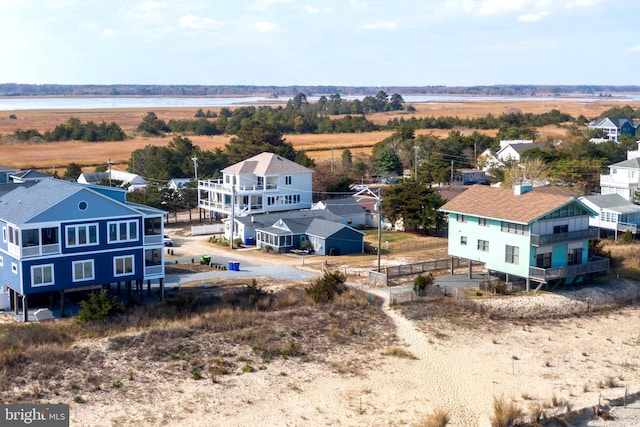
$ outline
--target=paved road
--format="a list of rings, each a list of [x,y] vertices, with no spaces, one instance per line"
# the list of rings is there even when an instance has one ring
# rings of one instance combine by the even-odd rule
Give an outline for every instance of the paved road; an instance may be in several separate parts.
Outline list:
[[[177,256],[167,258],[166,262],[189,263],[193,260],[198,263],[201,255],[211,255],[211,262],[227,266],[229,261],[239,262],[239,271],[213,269],[209,272],[188,274],[166,275],[165,284],[169,287],[177,286],[183,283],[202,280],[207,281],[240,277],[256,277],[263,276],[286,281],[306,281],[317,277],[316,273],[302,270],[295,267],[295,265],[302,265],[302,258],[290,258],[284,255],[275,261],[273,256],[261,257],[259,252],[252,250],[236,250],[232,251],[227,248],[217,247],[206,242],[206,237],[183,237],[173,238],[177,245],[173,248]]]

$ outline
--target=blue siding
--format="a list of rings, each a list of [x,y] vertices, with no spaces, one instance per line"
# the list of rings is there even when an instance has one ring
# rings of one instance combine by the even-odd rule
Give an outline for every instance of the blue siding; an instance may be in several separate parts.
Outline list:
[[[42,258],[23,261],[22,276],[24,285],[23,294],[29,294],[51,291],[57,291],[111,283],[138,280],[144,280],[144,252],[142,248],[134,248],[132,249],[89,254],[83,253],[72,256],[68,256],[46,259]],[[55,283],[51,285],[32,287],[31,266],[47,265],[53,263]],[[73,261],[94,260],[94,280],[73,281]],[[114,276],[114,257],[134,255],[135,261],[133,274],[126,276]]]
[[[86,220],[90,218],[115,218],[123,216],[137,215],[136,211],[107,198],[99,195],[87,189],[83,190],[75,193],[63,201],[51,207],[28,221],[30,223],[35,223],[51,221],[67,221]],[[80,202],[86,202],[86,209],[81,211],[80,206]]]
[[[362,252],[363,235],[359,232],[350,228],[343,228],[343,229],[326,238],[323,246],[325,255],[330,253],[330,249],[335,247],[339,249],[341,255]]]
[[[5,253],[1,253],[0,255],[3,259],[3,265],[0,269],[0,285],[9,285],[12,289],[16,290],[20,290],[20,263],[14,258]],[[18,274],[12,272],[12,264],[15,263],[18,267]]]

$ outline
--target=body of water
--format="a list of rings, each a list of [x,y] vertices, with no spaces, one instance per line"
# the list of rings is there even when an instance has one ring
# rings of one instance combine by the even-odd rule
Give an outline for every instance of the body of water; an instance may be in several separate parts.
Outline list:
[[[282,103],[286,103],[290,98],[283,97],[279,99],[260,97],[148,97],[0,97],[0,111],[39,110],[83,110],[96,109],[157,108],[172,108],[189,107],[206,109],[212,107],[231,107],[251,105],[266,105]],[[514,102],[531,101],[565,101],[570,100],[580,102],[615,101],[624,102],[631,102],[640,101],[640,94],[618,94],[611,97],[588,96],[554,97],[520,96],[475,96],[453,95],[408,95],[403,97],[406,103],[411,104],[427,103],[431,104],[478,101]],[[345,100],[361,99],[365,96],[343,96]],[[308,97],[309,102],[317,101],[319,97]]]

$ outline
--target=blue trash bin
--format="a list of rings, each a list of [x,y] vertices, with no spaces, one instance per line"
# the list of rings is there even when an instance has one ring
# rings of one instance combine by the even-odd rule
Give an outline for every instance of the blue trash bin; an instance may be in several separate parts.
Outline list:
[[[233,263],[234,262],[230,261],[228,263],[228,270],[233,271],[234,268]]]
[[[236,271],[240,271],[240,263],[238,262],[233,262],[233,270]]]

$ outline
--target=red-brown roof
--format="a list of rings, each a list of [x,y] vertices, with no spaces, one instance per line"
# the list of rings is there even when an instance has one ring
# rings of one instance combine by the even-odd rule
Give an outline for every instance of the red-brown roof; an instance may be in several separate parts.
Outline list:
[[[521,195],[515,195],[513,188],[501,188],[479,185],[474,185],[441,207],[443,211],[458,213],[523,223],[528,223],[576,199],[565,190],[558,187],[538,187]]]

